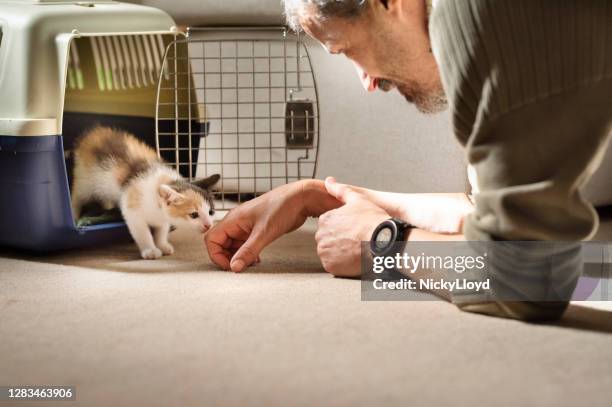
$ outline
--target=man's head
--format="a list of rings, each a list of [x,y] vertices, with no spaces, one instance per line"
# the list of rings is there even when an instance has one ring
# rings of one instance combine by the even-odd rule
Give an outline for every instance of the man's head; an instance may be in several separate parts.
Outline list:
[[[316,39],[332,54],[343,54],[354,62],[363,85],[369,92],[378,89],[386,91],[396,88],[410,102],[415,104],[422,112],[431,113],[443,110],[447,105],[440,79],[437,65],[432,53],[428,33],[428,6],[431,0],[284,0],[286,14],[289,25],[296,30],[303,30]]]

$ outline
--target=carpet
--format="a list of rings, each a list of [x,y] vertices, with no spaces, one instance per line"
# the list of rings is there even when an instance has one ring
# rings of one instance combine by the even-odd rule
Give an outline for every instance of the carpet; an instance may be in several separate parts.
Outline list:
[[[124,243],[92,249],[71,251],[36,257],[0,249],[0,385],[76,385],[77,402],[56,402],[52,405],[114,406],[263,405],[319,405],[350,406],[371,405],[472,406],[476,405],[609,406],[612,399],[612,311],[573,304],[561,322],[553,325],[524,323],[463,313],[445,302],[361,302],[359,281],[334,278],[323,271],[317,259],[313,235],[317,223],[309,221],[302,229],[277,241],[263,253],[263,263],[239,275],[218,270],[209,260],[199,238],[176,231],[171,235],[177,254],[157,261],[140,260],[134,244]],[[17,402],[18,406],[42,405],[38,402]],[[612,227],[603,228],[602,233],[612,237]]]

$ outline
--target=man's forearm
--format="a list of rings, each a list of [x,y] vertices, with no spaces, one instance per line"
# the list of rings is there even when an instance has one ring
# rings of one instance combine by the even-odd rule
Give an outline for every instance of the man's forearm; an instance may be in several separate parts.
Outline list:
[[[444,234],[431,232],[416,228],[411,230],[408,238],[408,242],[424,242],[447,241],[465,241],[465,238],[463,234]]]
[[[383,192],[368,190],[367,193],[375,203],[382,207],[392,216],[405,220],[413,225],[431,232],[449,234],[457,234],[461,232],[464,217],[473,210],[473,206],[465,194],[458,193],[446,194],[406,194]]]
[[[459,234],[462,228],[463,218],[473,210],[473,206],[465,194],[456,193],[450,194],[407,194],[376,191],[357,187],[351,187],[363,194],[371,201],[386,211],[390,216],[402,219],[421,229],[436,233],[449,234]],[[339,208],[342,204],[328,193],[324,182],[320,180],[306,180],[297,182],[301,189],[303,212],[306,217],[317,217],[328,211]]]

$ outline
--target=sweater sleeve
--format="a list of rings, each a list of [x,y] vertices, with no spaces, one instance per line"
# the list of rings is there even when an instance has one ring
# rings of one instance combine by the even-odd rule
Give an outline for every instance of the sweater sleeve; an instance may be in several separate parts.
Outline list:
[[[580,273],[578,242],[591,237],[599,224],[593,207],[581,197],[581,189],[596,169],[606,149],[612,122],[612,27],[612,3],[605,0],[440,0],[431,16],[430,29],[432,43],[452,112],[455,135],[464,146],[479,190],[475,197],[475,210],[464,222],[464,234],[469,241],[555,241],[576,242],[574,248],[567,248],[565,262],[554,269],[543,261],[550,253],[534,250],[523,257],[518,246],[511,256],[498,255],[489,272],[499,281],[504,281],[514,293],[536,284],[545,292],[555,280],[567,286],[559,292],[569,293]]]
[[[581,240],[589,238],[597,228],[597,216],[590,204],[582,199],[580,189],[595,171],[605,150],[612,120],[612,26],[612,4],[605,0],[440,0],[434,12],[430,26],[433,46],[452,111],[455,135],[466,148],[468,160],[476,175],[479,192],[476,196],[476,211],[466,220],[464,233],[469,240]]]

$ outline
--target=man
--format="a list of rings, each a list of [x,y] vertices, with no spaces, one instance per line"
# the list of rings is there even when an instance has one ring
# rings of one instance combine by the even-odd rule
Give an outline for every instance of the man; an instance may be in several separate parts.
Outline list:
[[[597,227],[597,212],[580,196],[580,189],[595,170],[606,146],[612,123],[612,4],[606,0],[441,0],[433,7],[425,0],[284,0],[288,22],[296,30],[303,29],[333,54],[343,54],[354,62],[365,89],[387,91],[395,88],[424,113],[438,112],[448,104],[452,110],[455,135],[466,149],[474,191],[474,205],[463,195],[424,196],[383,193],[340,184],[333,179],[304,181],[278,188],[230,212],[226,218],[209,232],[206,242],[210,256],[219,266],[238,272],[257,261],[263,248],[282,234],[295,230],[310,216],[319,217],[318,252],[325,270],[337,276],[354,277],[360,274],[361,241],[368,241],[377,225],[393,216],[418,227],[410,232],[407,240],[532,241],[576,241],[561,253],[564,263],[558,270],[541,270],[550,253],[534,252],[524,262],[516,248],[498,255],[492,268],[501,280],[512,280],[514,274],[543,287],[559,284],[572,288],[579,274],[576,243],[592,236]],[[461,309],[492,315],[524,319],[555,319],[562,315],[568,303],[566,299],[556,302],[524,301],[459,302]]]

